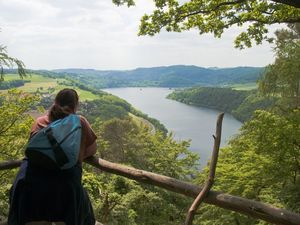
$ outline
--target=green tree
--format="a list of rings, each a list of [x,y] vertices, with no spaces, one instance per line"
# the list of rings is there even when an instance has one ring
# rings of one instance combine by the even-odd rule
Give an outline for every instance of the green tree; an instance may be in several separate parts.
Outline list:
[[[16,65],[17,67],[17,71],[20,77],[22,78],[26,76],[25,66],[23,62],[21,60],[12,57],[7,54],[7,51],[5,46],[0,45],[0,82],[3,81],[4,77],[4,68],[10,68]]]
[[[118,163],[124,163],[140,169],[158,173],[180,179],[189,179],[183,176],[183,173],[189,175],[193,173],[196,165],[197,155],[188,151],[189,142],[183,141],[178,143],[173,139],[172,134],[166,136],[158,130],[152,135],[148,127],[142,127],[136,124],[130,117],[123,119],[112,119],[99,124],[95,123],[94,125],[96,128],[98,136],[98,144],[101,158]]]
[[[260,44],[264,40],[272,41],[268,37],[268,32],[267,25],[279,23],[291,23],[300,22],[300,3],[296,0],[207,0],[191,0],[187,1],[169,0],[153,0],[155,4],[155,10],[149,15],[144,15],[141,20],[139,35],[153,35],[160,32],[163,27],[168,31],[180,32],[185,30],[198,29],[200,34],[211,33],[216,37],[220,37],[224,31],[234,25],[239,26],[247,25],[247,30],[239,34],[235,40],[235,47],[244,48],[244,46],[251,47],[253,42]],[[112,0],[117,5],[127,4],[129,6],[134,5],[134,0]]]
[[[295,108],[300,107],[300,74],[299,70],[300,66],[300,23],[295,24],[289,25],[289,30],[285,29],[279,30],[275,33],[276,35],[276,45],[274,49],[276,53],[276,57],[275,62],[267,67],[265,72],[260,82],[260,89],[264,95],[272,95],[279,96],[283,100],[285,105],[289,108]]]
[[[203,87],[196,87],[187,89],[175,91],[168,96],[168,98],[172,99],[188,104],[221,110],[221,111],[230,113],[238,120],[243,122],[251,119],[253,112],[258,109],[266,109],[274,105],[275,97],[267,97],[259,95],[257,90],[248,91],[238,90],[233,90],[229,88]]]
[[[89,173],[85,173],[84,178],[85,185],[89,192],[93,202],[97,219],[106,224],[135,225],[150,225],[163,224],[170,225],[181,224],[184,219],[187,208],[191,200],[187,198],[150,185],[141,184],[116,175],[102,174],[97,174],[93,173],[93,168],[88,168]],[[118,163],[130,165],[137,168],[174,177],[182,180],[191,181],[191,174],[197,175],[197,161],[198,157],[187,149],[189,142],[178,142],[174,141],[171,135],[166,136],[159,132],[151,134],[147,128],[139,126],[132,120],[128,118],[126,119],[113,119],[108,121],[95,123],[94,127],[98,137],[99,152],[102,158]]]
[[[28,112],[37,100],[35,96],[28,94],[15,90],[9,90],[7,94],[1,94],[0,97],[0,161],[3,161],[19,159],[24,156],[24,146],[26,145],[29,135],[30,128],[33,121],[32,117],[28,113]],[[0,219],[7,218],[8,208],[8,200],[9,190],[15,177],[16,170],[9,170],[5,171],[1,171],[0,174]]]
[[[300,132],[300,110],[294,110],[290,113],[285,115],[279,115],[275,113],[263,111],[256,111],[252,120],[245,123],[238,137],[232,140],[229,146],[221,149],[216,175],[216,181],[213,189],[264,202],[299,213],[300,209],[300,144],[299,140]],[[232,212],[208,205],[204,205],[200,210],[199,217],[195,219],[195,224],[246,224],[268,224],[264,222]],[[204,173],[198,179],[198,183],[202,183],[205,178]]]

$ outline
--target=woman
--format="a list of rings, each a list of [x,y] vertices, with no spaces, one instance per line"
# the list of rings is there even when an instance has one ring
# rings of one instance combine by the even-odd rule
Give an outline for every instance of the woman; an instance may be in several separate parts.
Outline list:
[[[94,225],[95,221],[92,208],[88,196],[81,183],[82,173],[81,163],[87,158],[93,156],[96,152],[96,136],[85,117],[80,116],[80,120],[82,128],[81,142],[78,163],[70,169],[55,171],[42,168],[32,164],[25,158],[22,163],[21,167],[11,191],[10,202],[10,209],[8,221],[8,225],[47,224],[45,221],[54,222],[63,222],[67,225]],[[38,118],[33,125],[30,134],[30,138],[34,136],[38,131],[56,120],[61,119],[71,114],[75,114],[77,110],[79,101],[78,95],[76,91],[72,89],[63,89],[56,95],[55,102],[46,115]]]

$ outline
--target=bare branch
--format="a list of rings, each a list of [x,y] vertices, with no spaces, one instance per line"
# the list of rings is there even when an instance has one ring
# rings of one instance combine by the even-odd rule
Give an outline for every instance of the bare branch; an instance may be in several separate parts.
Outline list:
[[[210,164],[210,170],[209,176],[203,188],[199,194],[194,201],[189,210],[185,221],[185,225],[192,225],[195,213],[199,206],[203,201],[206,197],[208,193],[213,185],[214,181],[215,173],[218,157],[221,139],[222,121],[225,113],[221,113],[218,117],[217,122],[216,129],[216,133],[217,134],[213,135],[214,140],[214,144],[211,163]]]
[[[16,168],[20,166],[22,162],[22,160],[10,160],[12,161],[8,161],[2,162],[0,164],[0,170],[3,170],[12,169]]]

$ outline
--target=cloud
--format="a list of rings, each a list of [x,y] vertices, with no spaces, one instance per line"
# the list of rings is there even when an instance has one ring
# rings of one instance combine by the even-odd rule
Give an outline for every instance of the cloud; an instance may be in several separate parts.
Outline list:
[[[58,10],[46,2],[33,0],[8,0],[10,1],[1,0],[0,3],[1,15],[0,13],[1,24],[3,20],[6,24],[12,24],[20,26],[21,25],[25,25],[29,23],[34,23],[35,21],[39,21],[41,22],[49,19],[50,16],[55,17],[55,16],[58,12]]]
[[[201,66],[211,66],[228,67],[242,65],[253,65],[262,66],[272,61],[272,53],[269,45],[265,45],[241,52],[233,48],[233,40],[238,31],[235,27],[224,34],[222,39],[215,39],[211,34],[199,36],[197,31],[191,31],[180,33],[169,33],[164,31],[153,37],[137,37],[139,22],[142,15],[153,11],[153,1],[140,0],[135,7],[117,7],[109,1],[91,0],[0,0],[0,26],[2,31],[0,35],[0,43],[7,45],[10,54],[23,60],[28,68],[42,68],[47,69],[73,67],[78,67],[102,69],[124,69],[153,66],[177,64],[193,64]]]

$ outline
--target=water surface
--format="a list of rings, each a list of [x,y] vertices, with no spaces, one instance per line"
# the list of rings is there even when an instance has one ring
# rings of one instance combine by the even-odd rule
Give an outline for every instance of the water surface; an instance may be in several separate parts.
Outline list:
[[[136,108],[151,117],[158,119],[169,131],[173,133],[176,140],[191,140],[190,150],[200,154],[200,162],[202,166],[206,165],[207,160],[210,158],[213,147],[213,139],[212,135],[215,134],[216,123],[217,117],[220,112],[215,110],[199,107],[187,105],[173,100],[166,99],[166,96],[173,91],[167,88],[112,88],[103,90],[126,100]],[[229,139],[237,133],[242,124],[230,115],[226,113],[223,122],[221,147],[225,145]]]

